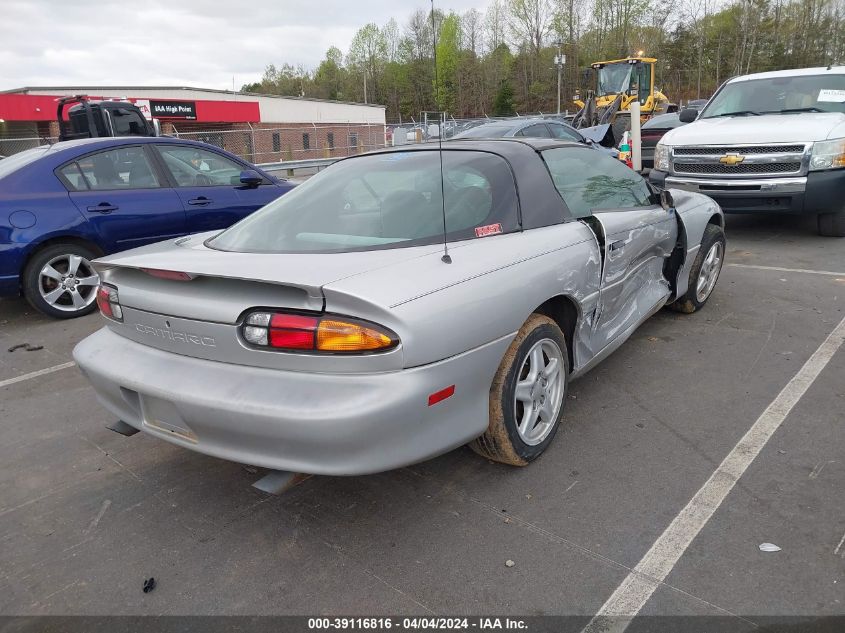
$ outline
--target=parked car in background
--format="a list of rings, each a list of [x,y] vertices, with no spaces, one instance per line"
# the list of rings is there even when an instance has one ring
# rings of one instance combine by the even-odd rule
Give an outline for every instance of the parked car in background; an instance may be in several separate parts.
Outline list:
[[[80,139],[34,148],[14,155],[0,162],[0,296],[24,296],[36,309],[51,316],[67,319],[94,311],[98,277],[90,261],[97,257],[169,238],[228,227],[291,189],[293,185],[268,174],[232,154],[203,143],[165,137]]]
[[[669,130],[685,125],[680,120],[678,111],[666,114],[658,115],[649,118],[641,127],[641,145],[642,167],[645,169],[650,169],[654,167],[653,160],[655,147],[660,140]],[[707,100],[693,100],[688,103],[686,107],[690,109],[700,110],[707,102]]]
[[[76,345],[73,356],[106,408],[122,422],[121,432],[140,430],[190,450],[281,471],[337,475],[374,473],[426,460],[466,443],[487,458],[522,467],[540,455],[551,444],[562,418],[570,380],[587,372],[619,347],[646,319],[666,305],[688,314],[703,307],[714,290],[725,254],[722,210],[709,198],[684,191],[656,193],[640,175],[607,155],[570,140],[524,138],[450,141],[383,150],[338,161],[277,201],[221,233],[212,232],[140,248],[94,262],[104,281],[98,299],[107,326]]]
[[[845,65],[750,74],[733,78],[723,84],[700,113],[689,109],[680,112],[680,121],[691,123],[667,132],[655,148],[654,165],[649,178],[658,187],[680,188],[709,195],[728,213],[777,213],[816,214],[819,235],[845,237],[845,107]]]
[[[454,136],[455,139],[484,139],[518,137],[543,138],[552,138],[577,142],[584,144],[604,152],[614,157],[618,156],[618,150],[611,147],[605,147],[599,144],[607,130],[607,126],[597,126],[596,135],[589,134],[594,128],[589,128],[578,130],[571,126],[561,122],[548,119],[536,118],[532,119],[517,119],[499,120],[472,127]]]
[[[669,131],[684,124],[680,122],[678,112],[653,116],[641,125],[641,147],[642,167],[645,169],[651,169],[654,165],[654,150],[657,144],[664,135]]]

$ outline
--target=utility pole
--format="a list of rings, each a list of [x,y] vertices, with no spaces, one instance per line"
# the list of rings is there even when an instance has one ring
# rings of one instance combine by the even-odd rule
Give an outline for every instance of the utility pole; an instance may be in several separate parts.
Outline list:
[[[561,114],[561,93],[562,71],[566,61],[566,56],[562,52],[562,41],[558,40],[555,44],[556,44],[558,51],[557,55],[555,57],[555,65],[557,69],[557,114]]]
[[[367,94],[367,72],[365,67],[364,72],[364,103],[366,104],[368,103]]]

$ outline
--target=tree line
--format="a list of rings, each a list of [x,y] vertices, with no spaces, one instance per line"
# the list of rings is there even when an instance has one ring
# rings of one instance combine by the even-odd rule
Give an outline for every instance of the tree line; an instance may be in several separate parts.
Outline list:
[[[389,121],[409,121],[427,110],[445,111],[456,118],[556,111],[558,69],[554,60],[559,51],[567,57],[561,74],[562,110],[573,109],[572,96],[593,87],[590,63],[643,53],[658,60],[655,70],[656,85],[675,102],[709,97],[724,80],[735,75],[761,71],[845,63],[845,0],[724,0],[717,6],[716,0],[587,0],[493,0],[484,13],[474,9],[461,13],[417,9],[401,23],[392,18],[383,26],[369,23],[358,30],[345,53],[333,45],[315,70],[287,64],[267,66],[260,82],[244,85],[242,91],[385,104]]]

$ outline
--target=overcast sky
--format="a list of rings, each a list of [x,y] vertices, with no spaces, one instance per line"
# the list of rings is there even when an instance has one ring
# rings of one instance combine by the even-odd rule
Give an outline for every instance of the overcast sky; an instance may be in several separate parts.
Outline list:
[[[0,0],[0,89],[44,85],[179,85],[231,89],[233,75],[237,88],[260,77],[267,63],[289,63],[314,69],[332,44],[346,52],[356,30],[370,21],[382,26],[393,16],[402,27],[415,9],[430,7],[428,0],[147,0],[136,2],[101,0]],[[484,10],[487,0],[435,0],[437,8],[462,12],[473,7]]]

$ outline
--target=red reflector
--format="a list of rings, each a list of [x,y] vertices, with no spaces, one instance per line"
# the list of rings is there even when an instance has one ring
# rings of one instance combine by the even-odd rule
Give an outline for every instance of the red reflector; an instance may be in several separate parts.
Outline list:
[[[318,320],[316,317],[306,316],[291,314],[284,314],[279,313],[271,315],[270,328],[280,328],[302,330],[312,330],[316,329]]]
[[[179,281],[189,281],[193,279],[193,276],[185,272],[165,270],[159,269],[141,268],[141,270],[150,275],[158,278]]]
[[[269,329],[269,343],[271,347],[295,349],[305,349],[310,350],[314,349],[314,339],[315,333],[311,330]]]
[[[452,385],[439,391],[431,394],[428,399],[428,406],[432,406],[450,397],[454,394],[455,390],[455,385]]]

